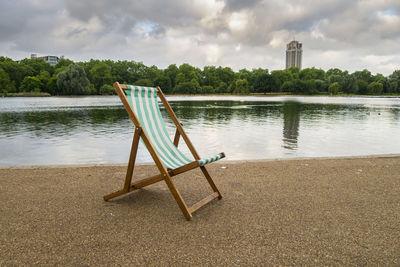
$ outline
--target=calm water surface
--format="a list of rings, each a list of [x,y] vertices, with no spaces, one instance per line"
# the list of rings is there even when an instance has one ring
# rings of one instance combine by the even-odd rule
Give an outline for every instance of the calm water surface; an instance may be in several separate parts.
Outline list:
[[[345,156],[400,153],[400,98],[288,97],[242,97],[228,96],[200,97],[186,96],[184,97],[167,97],[189,136],[200,154],[205,157],[224,151],[230,160],[307,157]],[[122,163],[128,160],[133,131],[133,126],[117,97],[53,97],[49,98],[0,98],[0,165],[38,165],[61,164],[103,163]],[[151,162],[151,158],[142,145],[137,158],[137,162]],[[172,137],[175,130],[169,119],[167,125]],[[166,118],[167,112],[161,110]]]

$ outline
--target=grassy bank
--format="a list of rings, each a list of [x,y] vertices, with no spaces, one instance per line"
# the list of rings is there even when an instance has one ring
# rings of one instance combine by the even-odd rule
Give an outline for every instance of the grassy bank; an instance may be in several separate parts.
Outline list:
[[[51,95],[51,94],[44,92],[22,92],[18,93],[8,93],[1,95],[4,97],[50,97]]]
[[[295,94],[287,92],[271,92],[269,93],[253,93],[241,95],[235,94],[167,94],[167,96],[325,96],[348,97],[400,97],[400,94],[394,94],[372,95],[350,94],[341,93],[334,95],[322,93],[320,94]],[[40,97],[61,96],[59,95],[52,95],[48,93],[44,92],[22,92],[18,93],[7,93],[0,95],[0,97]],[[78,96],[82,97],[91,96],[112,96],[110,95],[62,95],[68,97],[73,97]]]

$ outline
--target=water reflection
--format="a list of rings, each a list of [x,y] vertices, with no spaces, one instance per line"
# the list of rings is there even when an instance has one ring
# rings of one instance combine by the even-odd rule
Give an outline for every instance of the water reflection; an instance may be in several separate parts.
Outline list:
[[[299,134],[300,116],[301,105],[297,102],[290,101],[284,103],[283,106],[284,128],[283,126],[283,147],[289,150],[293,150],[297,149],[297,142]]]
[[[176,99],[172,99],[171,104],[201,155],[207,156],[211,153],[225,151],[230,160],[315,156],[339,156],[394,153],[400,153],[400,142],[395,142],[400,134],[400,105],[398,101],[391,99],[293,98],[244,98],[246,102],[237,98],[229,99],[218,98],[209,100],[186,97]],[[127,161],[133,130],[133,126],[121,104],[114,98],[74,98],[58,99],[60,106],[53,104],[49,106],[49,99],[40,99],[24,100],[12,99],[10,103],[0,99],[0,165],[60,164],[79,163],[119,163]],[[151,161],[150,155],[143,148],[138,155],[138,162]],[[167,119],[167,127],[171,135],[175,134],[172,121]],[[162,109],[163,116],[168,118],[166,111]]]
[[[10,112],[0,113],[0,136],[11,138],[12,137],[22,133],[28,133],[33,136],[44,138],[51,138],[70,135],[76,132],[89,130],[97,133],[100,132],[115,131],[130,125],[125,111],[119,107],[117,108],[89,109],[55,110],[51,111],[21,112]]]

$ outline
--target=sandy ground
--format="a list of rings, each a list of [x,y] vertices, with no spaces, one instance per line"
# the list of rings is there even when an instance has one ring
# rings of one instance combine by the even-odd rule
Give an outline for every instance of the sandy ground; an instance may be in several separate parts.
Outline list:
[[[39,264],[43,265],[84,266],[88,265],[199,266],[216,265],[220,266],[309,265],[400,265],[400,156],[363,158],[283,160],[234,163],[227,161],[211,164],[208,168],[224,198],[212,202],[195,213],[191,221],[186,221],[164,182],[159,183],[108,202],[103,201],[102,196],[120,189],[123,184],[126,166],[112,166],[0,168],[0,266]],[[200,171],[192,171],[173,178],[186,201],[190,204],[205,197],[210,191]],[[134,172],[136,180],[156,173],[156,168],[148,165],[139,165]]]

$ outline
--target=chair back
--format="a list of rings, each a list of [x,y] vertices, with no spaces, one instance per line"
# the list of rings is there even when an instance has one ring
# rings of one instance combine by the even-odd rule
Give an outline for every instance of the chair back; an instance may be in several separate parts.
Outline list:
[[[157,89],[152,87],[147,87],[130,85],[126,85],[128,90],[124,90],[127,97],[128,101],[137,117],[139,120],[143,130],[149,139],[158,155],[163,163],[167,168],[174,169],[187,164],[194,160],[191,160],[178,149],[173,143],[170,138],[163,118],[161,114],[159,104],[158,105]]]

